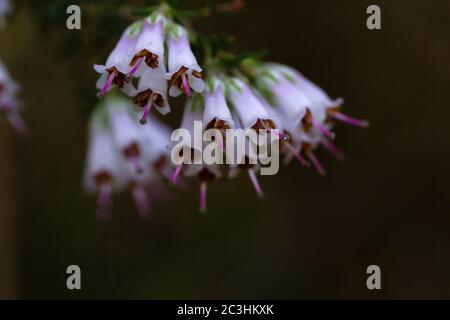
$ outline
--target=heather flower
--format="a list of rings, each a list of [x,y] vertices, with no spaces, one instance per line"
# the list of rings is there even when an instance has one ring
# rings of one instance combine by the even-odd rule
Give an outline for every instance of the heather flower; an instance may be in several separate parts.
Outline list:
[[[161,114],[165,115],[170,112],[170,108],[167,97],[167,82],[164,78],[164,68],[162,64],[158,68],[146,70],[139,81],[137,90],[133,90],[130,94],[133,98],[133,103],[137,106],[144,110],[140,119],[140,124],[146,124],[150,111],[153,105]]]
[[[229,167],[228,176],[230,178],[235,178],[241,171],[245,171],[248,175],[251,182],[254,188],[256,193],[259,198],[263,198],[264,197],[264,193],[256,176],[259,170],[259,165],[250,163],[250,159],[246,156],[244,161],[242,164],[234,165]]]
[[[89,143],[85,174],[85,185],[88,191],[98,192],[98,218],[105,221],[110,215],[113,192],[118,192],[126,189],[130,191],[136,205],[137,210],[142,218],[148,218],[150,210],[150,203],[147,190],[151,185],[163,182],[159,179],[159,175],[169,177],[172,166],[170,160],[170,129],[153,117],[152,124],[144,126],[136,124],[130,112],[129,102],[125,98],[115,95],[111,95],[98,106],[91,119],[89,130]]]
[[[270,159],[270,153],[274,150],[278,149],[279,139],[278,132],[274,120],[256,94],[251,90],[249,86],[240,79],[235,78],[228,81],[228,98],[231,102],[233,106],[241,127],[245,131],[254,130],[257,134],[257,136],[250,134],[248,140],[250,142],[246,148],[247,155],[251,158],[257,156],[261,161]],[[264,131],[266,130],[267,135],[263,135]]]
[[[268,64],[269,68],[279,70],[284,76],[287,79],[304,93],[313,103],[311,107],[312,116],[319,122],[322,123],[333,118],[351,125],[366,128],[370,124],[366,121],[357,119],[344,114],[340,112],[340,108],[344,101],[341,97],[334,100],[329,97],[325,91],[304,76],[299,72],[287,66],[279,64]]]
[[[208,90],[204,93],[205,107],[203,116],[203,120],[206,125],[206,128],[213,128],[223,130],[229,129],[234,127],[234,121],[231,114],[227,104],[224,92],[224,85],[220,80],[216,79],[209,80]]]
[[[136,171],[139,173],[143,170],[141,163],[142,150],[141,141],[141,133],[137,124],[132,117],[130,113],[130,103],[126,98],[111,95],[105,103],[108,109],[109,118],[115,143],[122,154]]]
[[[120,178],[125,187],[127,187],[130,191],[136,206],[138,212],[142,219],[146,219],[149,215],[150,209],[149,199],[147,193],[146,188],[149,184],[154,178],[154,173],[153,168],[149,167],[143,169],[138,173],[129,166],[127,164],[123,159],[124,158],[119,157],[119,162],[121,163],[120,172]]]
[[[184,92],[188,97],[192,97],[192,90],[199,93],[203,92],[205,86],[203,78],[203,71],[192,51],[190,45],[187,32],[184,28],[178,25],[174,25],[168,36],[167,44],[168,48],[168,72],[166,75],[166,79],[170,81],[170,87],[169,94],[175,98]]]
[[[292,146],[298,152],[303,152],[313,164],[316,169],[321,175],[325,175],[325,170],[313,151],[319,144],[323,145],[326,149],[339,159],[344,157],[343,153],[330,141],[326,138],[334,139],[335,135],[330,130],[332,125],[331,118],[335,118],[359,126],[367,126],[367,122],[346,116],[339,111],[343,100],[341,98],[333,100],[319,87],[306,78],[298,72],[289,67],[278,64],[266,64],[259,70],[262,74],[262,80],[259,81],[263,88],[263,90],[272,100],[275,106],[279,108],[282,112],[278,113],[281,119],[285,133],[285,138],[288,137],[292,142]],[[301,118],[300,126],[295,111],[300,109],[302,99],[299,99],[298,91],[305,97],[308,102],[303,104],[302,109],[306,111]],[[290,101],[294,102],[293,106],[288,105]],[[297,97],[291,100],[290,97]]]
[[[204,94],[205,107],[203,117],[203,122],[205,126],[205,130],[213,129],[220,130],[220,135],[223,137],[226,130],[234,127],[234,121],[232,118],[232,116],[227,104],[224,92],[224,85],[220,80],[216,79],[211,79],[208,83],[208,88]],[[219,143],[223,150],[223,138]]]
[[[299,161],[301,165],[307,166],[310,164],[301,156],[300,151],[301,144],[299,140],[293,140],[288,130],[293,128],[292,123],[293,121],[285,116],[280,114],[275,108],[271,106],[267,100],[258,91],[254,90],[255,95],[261,103],[272,120],[275,126],[275,127],[279,129],[278,136],[280,143],[280,148],[283,153],[287,154],[286,158],[290,159],[294,157]],[[296,132],[299,130],[295,130]],[[275,133],[274,131],[271,132]]]
[[[165,19],[162,15],[155,13],[148,17],[144,21],[142,30],[136,42],[134,50],[134,54],[129,64],[131,68],[128,76],[134,76],[135,74],[141,67],[143,62],[151,69],[156,69],[161,66],[163,68],[164,50],[164,39],[165,41],[164,27]]]
[[[195,141],[195,126],[202,123],[202,120],[204,113],[203,107],[198,100],[194,99],[186,101],[182,122],[180,128],[187,130],[190,134],[192,140],[185,143],[178,144],[172,151],[178,163],[176,168],[172,175],[171,180],[175,184],[179,175],[183,168],[183,174],[188,177],[197,176],[200,182],[200,211],[205,213],[207,209],[207,192],[208,184],[221,176],[219,165],[214,164],[212,165],[202,164],[200,157],[202,157],[202,141]]]
[[[171,180],[173,184],[176,184],[177,179],[182,169],[183,163],[198,163],[201,161],[202,153],[202,141],[196,141],[195,139],[196,135],[194,134],[196,125],[202,122],[203,112],[202,107],[195,99],[194,101],[198,103],[193,103],[192,100],[187,100],[184,110],[182,121],[180,128],[188,131],[192,140],[188,141],[183,141],[177,144],[172,150],[172,157],[176,164],[176,168],[172,175]]]
[[[284,141],[288,141],[284,145],[301,163],[305,164],[305,161],[300,153],[304,153],[317,171],[322,176],[326,174],[324,167],[316,156],[313,151],[322,140],[327,140],[327,136],[321,130],[312,130],[310,125],[306,125],[304,124],[312,122],[311,113],[307,111],[306,119],[303,119],[301,126],[289,127],[286,125],[283,127],[289,128],[284,131]]]
[[[284,118],[289,123],[289,127],[293,127],[298,126],[306,114],[308,109],[311,105],[311,101],[305,96],[305,94],[277,73],[273,72],[272,73],[263,75],[259,80],[261,86],[270,94],[274,104],[274,106],[279,112],[279,116]]]
[[[216,165],[207,165],[189,164],[184,171],[184,175],[189,177],[193,176],[197,176],[199,180],[199,209],[201,213],[206,213],[207,209],[207,191],[209,183],[210,183],[216,179],[221,177],[220,167]]]
[[[154,172],[153,167],[147,167],[142,169],[139,173],[129,166],[124,156],[121,152],[116,143],[115,137],[111,129],[109,120],[102,105],[94,114],[91,120],[89,131],[89,142],[85,173],[85,186],[88,191],[98,193],[97,203],[98,207],[97,211],[97,215],[100,220],[106,220],[110,217],[112,205],[112,193],[127,189],[131,191],[134,200],[138,211],[142,218],[147,218],[149,213],[149,202],[145,188],[154,178]]]
[[[313,96],[308,96],[299,88],[290,82],[277,70],[269,70],[265,72],[259,81],[260,85],[273,101],[274,105],[280,112],[280,117],[282,117],[287,130],[294,130],[301,125],[306,132],[314,128],[319,131],[324,135],[330,138],[334,139],[334,133],[330,132],[323,123],[325,119],[322,116],[326,108],[315,100]]]
[[[103,121],[97,112],[91,121],[89,131],[89,143],[86,163],[85,176],[85,185],[88,191],[94,192],[98,192],[98,207],[97,214],[99,219],[104,220],[109,218],[112,202],[112,191],[122,187],[120,178],[121,174],[118,159],[118,153],[114,145],[113,137],[107,126],[107,123]]]
[[[263,198],[264,194],[258,180],[256,175],[259,170],[259,166],[257,162],[257,147],[246,138],[245,145],[245,152],[240,159],[236,159],[235,164],[229,165],[228,169],[228,178],[235,178],[241,171],[245,171],[248,175],[253,186],[259,198]],[[235,128],[243,128],[242,124],[235,113],[232,117],[234,118]]]
[[[232,104],[245,130],[252,129],[257,131],[261,129],[275,129],[275,126],[272,120],[262,104],[252,92],[246,83],[237,78],[233,78],[228,83],[228,97]]]
[[[154,117],[152,117],[149,125],[139,126],[142,133],[143,157],[144,165],[168,179],[170,176],[172,165],[170,158],[170,150],[171,142],[170,138],[171,134],[171,129]]]
[[[142,28],[142,22],[136,22],[126,29],[123,33],[115,47],[110,54],[106,61],[105,65],[101,65],[95,64],[94,67],[95,71],[102,75],[97,82],[97,88],[100,90],[97,97],[103,97],[111,88],[113,84],[127,92],[133,88],[126,76],[130,70],[129,64],[132,59],[134,52],[137,40]]]

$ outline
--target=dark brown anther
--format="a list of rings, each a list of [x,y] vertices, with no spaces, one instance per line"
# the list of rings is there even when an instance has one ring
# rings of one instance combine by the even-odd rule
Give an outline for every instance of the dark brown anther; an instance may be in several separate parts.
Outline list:
[[[188,83],[189,83],[188,78],[189,80],[189,75],[185,73],[189,70],[189,69],[183,66],[175,73],[174,73],[170,81],[170,85],[178,87],[182,92],[186,92],[185,88],[184,88],[182,76],[185,76]],[[188,88],[191,90],[192,90],[192,88]]]
[[[135,188],[141,187],[140,186],[140,184],[135,181],[130,181],[128,185],[129,189],[132,190]]]
[[[115,74],[112,84],[115,85],[120,88],[123,88],[124,84],[126,81],[126,75],[120,72],[117,68],[113,67],[112,67],[106,70],[108,73],[109,74],[113,73]]]
[[[143,91],[136,95],[133,99],[133,103],[138,106],[140,107],[144,107],[147,105],[148,101],[152,95],[153,91],[149,89],[144,91]]]
[[[204,78],[203,72],[194,70],[193,69],[192,74],[193,76],[197,78],[202,79]]]
[[[139,59],[144,58],[146,63],[150,68],[155,69],[158,67],[159,63],[158,59],[159,57],[158,55],[148,51],[149,50],[143,49],[134,56],[131,61],[129,65],[131,67],[135,66]]]
[[[304,117],[303,117],[301,121],[302,127],[305,132],[307,132],[312,128],[313,124],[313,118],[312,114],[308,108],[306,111],[306,113]]]
[[[164,97],[161,94],[153,93],[153,102],[156,106],[161,107],[163,107],[165,103]]]
[[[306,154],[310,153],[311,151],[312,153],[312,145],[309,143],[304,143],[302,144],[302,148],[301,150]]]
[[[255,131],[259,132],[259,130],[267,130],[276,129],[276,127],[272,120],[266,119],[258,119],[258,120],[252,127]]]
[[[215,118],[209,122],[206,127],[206,130],[211,129],[226,130],[231,128],[226,124],[226,122],[225,121],[217,118]]]
[[[152,99],[153,104],[154,104],[159,107],[163,107],[165,103],[164,97],[160,94],[154,92],[150,89],[141,92],[136,95],[133,99],[133,103],[138,106],[142,108],[146,106],[149,101],[150,97]]]
[[[223,120],[221,120],[217,118],[212,119],[207,125],[205,130],[215,129],[220,131],[223,137],[225,137],[225,131],[231,128],[226,124],[227,123]],[[216,136],[211,137],[212,142],[213,141],[215,141]]]
[[[157,172],[161,172],[164,167],[166,166],[167,162],[167,157],[163,155],[164,156],[160,156],[155,162],[153,166],[153,167]]]
[[[94,176],[95,183],[100,186],[100,185],[104,184],[108,184],[112,182],[113,178],[110,173],[106,172],[108,171],[102,170],[104,171],[101,171]]]
[[[178,71],[174,73],[170,81],[170,84],[174,86],[178,86],[179,88],[179,83],[183,83],[182,82],[181,76],[187,72],[188,70],[189,69],[183,66],[178,70]]]
[[[135,157],[139,157],[140,153],[138,145],[135,143],[132,144],[124,150],[124,156],[128,159]]]
[[[325,122],[327,123],[331,123],[333,121],[333,117],[335,113],[337,113],[341,111],[341,107],[337,106],[338,107],[331,107],[326,109],[326,114],[327,116]]]

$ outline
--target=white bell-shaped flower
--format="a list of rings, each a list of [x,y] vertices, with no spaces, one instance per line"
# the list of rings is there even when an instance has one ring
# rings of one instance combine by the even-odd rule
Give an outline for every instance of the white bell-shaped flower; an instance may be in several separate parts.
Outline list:
[[[164,42],[165,38],[164,29],[165,19],[162,15],[155,13],[148,17],[144,21],[142,30],[136,42],[134,50],[134,54],[130,62],[130,66],[131,68],[129,74],[131,77],[135,75],[140,76],[146,69],[143,64],[145,61],[145,65],[149,68],[155,69],[164,63]],[[142,72],[137,71],[142,70]]]
[[[204,92],[205,107],[203,117],[203,121],[207,129],[212,128],[221,130],[225,130],[234,127],[234,121],[232,118],[231,113],[227,104],[224,92],[224,85],[220,80],[216,79],[209,80],[209,85],[208,89]]]
[[[122,154],[131,164],[137,172],[143,171],[141,163],[142,150],[140,134],[137,122],[132,118],[130,113],[131,105],[129,101],[122,97],[114,96],[110,97],[105,102],[108,109],[109,118],[115,143]]]
[[[130,92],[130,96],[133,96],[133,101],[136,106],[143,109],[142,115],[140,121],[141,125],[147,123],[147,119],[153,105],[161,114],[165,115],[170,112],[170,107],[168,101],[167,93],[168,87],[167,82],[164,77],[164,70],[163,63],[155,69],[147,69],[139,81],[137,89]]]
[[[274,125],[264,107],[252,92],[246,83],[237,78],[233,78],[227,83],[228,87],[228,99],[231,101],[244,129],[253,129],[257,130],[274,128]]]
[[[205,86],[202,69],[199,65],[196,58],[191,49],[187,32],[184,28],[176,24],[169,33],[167,41],[168,49],[168,72],[166,75],[166,79],[170,81],[170,85],[169,95],[176,97],[180,95],[184,92],[188,97],[192,96],[192,90],[199,93],[203,92]]]
[[[114,85],[122,89],[126,92],[132,89],[132,86],[126,76],[130,70],[129,64],[133,56],[136,43],[142,28],[142,22],[136,22],[130,26],[124,31],[115,47],[107,58],[105,65],[100,65],[96,64],[93,66],[96,72],[97,72],[101,75],[97,82],[97,89],[99,89],[98,97],[103,97],[111,88]]]
[[[98,218],[104,220],[109,218],[112,202],[112,192],[122,187],[120,178],[121,174],[118,162],[118,153],[115,146],[111,132],[105,123],[95,114],[91,121],[89,131],[89,141],[85,171],[85,187],[90,192],[98,192]]]

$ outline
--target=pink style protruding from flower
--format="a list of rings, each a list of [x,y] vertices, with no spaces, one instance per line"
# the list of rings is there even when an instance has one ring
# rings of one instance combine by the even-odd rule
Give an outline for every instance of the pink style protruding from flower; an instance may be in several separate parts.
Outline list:
[[[188,31],[169,17],[162,17],[162,9],[144,20],[138,21],[126,30],[103,66],[93,66],[102,75],[97,83],[98,95],[102,97],[115,86],[132,99],[137,116],[131,112],[133,104],[113,92],[104,100],[106,107],[100,105],[98,109],[108,110],[98,113],[97,123],[103,123],[91,132],[91,145],[95,144],[97,150],[91,146],[89,150],[87,175],[91,190],[98,192],[98,217],[102,220],[108,219],[111,213],[112,193],[125,189],[130,190],[140,217],[147,219],[150,214],[150,203],[147,193],[148,189],[165,180],[179,187],[183,186],[180,175],[184,177],[197,177],[199,182],[199,211],[205,213],[208,206],[207,200],[209,183],[221,176],[220,166],[213,164],[205,164],[203,157],[204,145],[211,141],[222,149],[236,146],[225,144],[227,129],[242,129],[269,141],[265,133],[270,132],[270,154],[251,137],[246,137],[245,154],[239,155],[238,164],[229,164],[228,177],[245,171],[258,197],[263,198],[264,194],[257,176],[266,158],[280,152],[288,161],[294,158],[303,166],[313,166],[322,177],[327,173],[314,152],[320,144],[340,161],[346,156],[331,142],[335,137],[333,130],[334,120],[360,127],[367,127],[369,122],[351,117],[341,112],[342,98],[332,100],[325,91],[292,68],[278,64],[264,63],[255,58],[244,59],[237,69],[229,69],[226,63],[208,71],[208,78],[205,85],[203,71],[191,49]],[[181,95],[188,97],[185,107],[181,127],[190,133],[174,146],[170,138],[173,132],[159,129],[158,119],[152,114],[155,108],[163,115],[170,112],[167,96],[177,97]],[[20,120],[10,121],[21,132]],[[198,132],[202,132],[204,141],[195,138]]]
[[[344,123],[354,126],[364,128],[368,128],[369,126],[369,122],[365,120],[362,120],[351,117],[344,114],[340,112],[332,112],[332,117]]]
[[[150,111],[154,100],[153,101],[153,96],[151,96],[144,108],[144,111],[142,116],[140,120],[139,121],[141,125],[145,125],[147,122]]]
[[[97,219],[102,222],[104,222],[110,219],[111,215],[112,202],[111,189],[111,185],[108,183],[104,183],[99,186],[99,192],[97,202]]]
[[[130,70],[129,63],[132,57],[132,53],[137,41],[140,30],[139,24],[135,23],[129,27],[124,31],[115,47],[107,58],[105,65],[100,65],[96,64],[93,66],[95,71],[101,75],[97,82],[97,87],[99,91],[97,95],[98,98],[103,98],[104,96],[112,87],[114,85],[126,92],[130,91],[132,87],[127,76]]]
[[[218,177],[216,169],[212,166],[194,165],[189,165],[187,171],[187,175],[191,175],[195,174],[198,176],[200,189],[199,192],[199,209],[201,213],[206,213],[207,209],[207,194],[208,184]]]
[[[130,191],[138,213],[144,219],[148,219],[150,212],[150,203],[147,193],[147,189],[153,186],[157,181],[162,182],[161,175],[167,175],[170,168],[170,152],[167,148],[170,144],[171,129],[153,117],[151,126],[142,126],[131,118],[129,101],[116,94],[107,96],[93,113],[90,120],[89,143],[85,175],[85,187],[89,191],[98,193],[97,201],[98,205],[97,214],[98,218],[103,221],[108,220],[111,214],[112,204],[112,193],[126,190]]]
[[[175,185],[183,167],[183,163],[187,164],[186,167],[188,169],[193,169],[188,163],[195,163],[198,158],[202,156],[202,144],[198,145],[197,141],[195,139],[195,126],[200,122],[200,131],[201,129],[202,112],[201,108],[193,108],[192,104],[192,100],[187,100],[185,104],[183,113],[182,122],[180,128],[186,130],[190,133],[191,140],[188,142],[184,141],[173,148],[172,153],[176,158],[175,162],[176,166],[175,170],[171,176],[171,182]],[[201,167],[196,167],[196,169],[201,169]]]
[[[327,129],[324,125],[317,121],[313,119],[313,126],[319,130],[323,135],[333,140],[335,139],[335,133],[332,132]]]
[[[334,157],[340,161],[344,161],[346,158],[346,156],[343,151],[342,151],[336,146],[333,143],[326,139],[322,139],[320,142],[328,152],[334,156]]]
[[[280,131],[278,134],[279,138],[289,151],[291,152],[301,165],[306,167],[310,166],[309,162],[307,162],[295,148],[290,144],[289,139],[290,139],[288,135]]]
[[[112,196],[113,183],[116,183],[120,174],[118,163],[116,156],[116,152],[112,136],[108,130],[94,117],[90,124],[88,153],[87,155],[85,173],[85,186],[89,191],[98,193],[97,204],[97,216],[99,220],[103,221],[109,218],[112,204],[111,196]]]
[[[192,93],[188,82],[186,74],[182,74],[181,76],[183,88],[184,93],[190,98],[191,96],[192,98]]]
[[[132,195],[136,205],[138,212],[142,219],[144,219],[144,220],[149,218],[150,210],[149,200],[146,192],[142,185],[138,184],[134,184],[131,188]]]
[[[21,137],[25,137],[29,134],[29,130],[28,127],[21,116],[18,112],[10,112],[6,114],[6,117],[14,129]]]
[[[181,163],[177,165],[174,171],[171,176],[171,181],[173,185],[176,185],[177,183],[177,181],[182,169],[183,163]]]
[[[199,204],[199,209],[201,213],[205,214],[207,211],[207,182],[205,181],[201,181],[200,184],[200,189],[199,193],[200,197]]]
[[[167,40],[168,54],[168,72],[165,77],[170,83],[170,87],[169,92],[170,96],[176,97],[184,93],[187,97],[192,97],[193,92],[202,93],[206,87],[203,78],[203,70],[199,65],[196,58],[191,49],[187,32],[183,27],[177,25],[174,31],[169,33]]]
[[[110,88],[113,81],[115,77],[115,73],[113,72],[111,72],[108,76],[106,81],[97,95],[98,98],[102,98]]]
[[[168,84],[164,77],[164,68],[163,64],[159,64],[159,66],[155,69],[148,68],[142,75],[139,81],[137,89],[133,90],[129,94],[133,99],[134,105],[144,110],[140,122],[142,124],[147,124],[147,119],[150,113],[150,109],[154,107],[159,112],[163,115],[170,113],[170,108],[167,97]]]
[[[142,30],[137,39],[132,58],[129,64],[131,68],[127,77],[130,81],[135,75],[140,78],[141,71],[148,69],[153,69],[162,68],[163,60],[165,52],[164,45],[165,36],[164,29],[165,18],[159,14],[152,15],[144,19]],[[146,67],[143,66],[144,61]]]
[[[326,172],[323,166],[319,160],[313,152],[310,145],[304,145],[303,147],[305,153],[315,168],[319,174],[319,175],[324,176],[326,175]]]
[[[137,62],[134,64],[130,70],[129,74],[128,74],[126,79],[127,81],[131,81],[131,80],[139,69],[144,61],[144,58],[139,58]]]
[[[248,174],[254,188],[259,198],[264,198],[264,194],[259,183],[258,179],[257,179],[255,171],[251,168],[247,169]]]

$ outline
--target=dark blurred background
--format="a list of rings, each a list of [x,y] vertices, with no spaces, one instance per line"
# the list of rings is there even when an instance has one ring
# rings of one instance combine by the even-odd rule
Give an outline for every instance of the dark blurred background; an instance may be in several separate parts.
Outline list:
[[[94,82],[87,82],[78,77],[79,70],[90,70],[93,62],[103,62],[108,46],[101,52],[99,61],[57,53],[52,42],[73,32],[90,33],[92,20],[82,20],[82,31],[68,31],[62,19],[58,33],[43,30],[33,8],[22,6],[8,28],[0,31],[0,57],[23,87],[22,97],[27,107],[23,115],[32,132],[27,139],[18,139],[4,119],[0,119],[0,297],[5,298],[371,298],[450,298],[449,131],[449,100],[450,13],[448,0],[334,1],[249,0],[244,11],[235,16],[201,20],[195,26],[206,32],[220,31],[232,34],[244,50],[269,49],[268,60],[283,62],[298,69],[329,92],[332,97],[343,96],[346,100],[344,112],[371,121],[371,129],[361,130],[338,123],[336,143],[349,155],[349,161],[341,165],[322,149],[317,153],[329,171],[325,179],[293,163],[275,176],[260,178],[267,197],[264,201],[258,201],[246,176],[233,180],[214,183],[209,190],[209,212],[205,217],[198,213],[198,186],[194,180],[185,191],[173,190],[167,199],[154,201],[152,221],[141,222],[128,193],[114,196],[113,220],[103,226],[95,220],[95,199],[85,194],[81,186],[86,144],[87,99],[80,94],[83,83],[90,90],[83,95],[95,97]],[[66,267],[72,264],[80,265],[82,272],[82,291],[69,291],[66,287]],[[371,4],[379,4],[382,11],[382,30],[370,31],[366,28],[366,7]],[[380,265],[382,272],[382,290],[369,291],[366,287],[366,267],[372,264]],[[173,126],[180,119],[180,110],[167,117]],[[116,40],[119,35],[106,28],[103,36]],[[69,48],[75,55],[85,49],[77,44]]]

